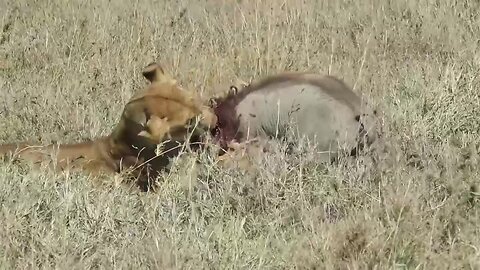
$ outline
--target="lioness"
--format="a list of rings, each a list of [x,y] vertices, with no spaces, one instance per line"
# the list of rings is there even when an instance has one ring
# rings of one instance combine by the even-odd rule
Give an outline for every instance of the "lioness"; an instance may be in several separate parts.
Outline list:
[[[155,62],[143,69],[143,75],[150,83],[143,91],[133,96],[125,106],[119,122],[110,135],[90,141],[73,144],[34,146],[28,143],[20,143],[0,145],[0,155],[13,154],[18,158],[32,161],[37,164],[47,161],[53,162],[53,167],[60,170],[69,169],[82,169],[94,175],[101,173],[116,173],[130,169],[132,175],[137,179],[137,183],[143,191],[151,187],[151,181],[168,163],[168,158],[180,151],[179,143],[200,141],[200,135],[216,124],[216,118],[212,111],[207,106],[203,106],[199,99],[192,94],[182,89],[172,77],[166,74],[161,66]],[[162,155],[156,155],[157,144],[164,144]]]
[[[374,142],[376,134],[374,117],[377,113],[364,106],[360,97],[356,94],[342,81],[334,77],[311,73],[292,72],[270,76],[254,82],[239,90],[233,86],[226,96],[211,99],[211,105],[218,119],[217,124],[211,131],[217,142],[226,150],[231,143],[246,141],[250,138],[281,138],[285,136],[287,129],[291,127],[295,136],[305,137],[315,144],[314,150],[320,153],[320,161],[330,161],[337,157],[340,149],[351,151],[353,155],[365,143],[369,145]]]

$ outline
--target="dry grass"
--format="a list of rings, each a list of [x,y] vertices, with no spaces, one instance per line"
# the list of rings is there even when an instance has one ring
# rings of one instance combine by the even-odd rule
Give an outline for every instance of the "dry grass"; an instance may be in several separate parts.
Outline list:
[[[0,0],[0,141],[72,142],[108,133],[116,122],[125,103],[145,82],[140,73],[141,68],[153,60],[162,62],[187,88],[201,92],[207,97],[240,80],[245,81],[285,70],[308,70],[333,74],[342,78],[383,112],[386,150],[375,166],[366,159],[342,161],[340,165],[319,168],[308,153],[288,156],[281,153],[264,158],[255,177],[233,170],[223,171],[204,154],[202,167],[186,156],[180,160],[157,194],[142,194],[115,187],[101,189],[80,173],[57,175],[8,164],[0,165],[0,264],[2,269],[44,268],[77,269],[93,268],[222,269],[243,268],[280,269],[480,269],[479,204],[479,150],[480,26],[478,1],[373,1],[296,1],[216,1],[212,0],[194,1],[56,1]]]

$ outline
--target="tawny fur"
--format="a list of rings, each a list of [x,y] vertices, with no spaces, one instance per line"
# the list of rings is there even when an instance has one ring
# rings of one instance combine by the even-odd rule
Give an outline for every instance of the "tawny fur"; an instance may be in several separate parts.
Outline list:
[[[74,167],[79,167],[94,174],[117,172],[121,169],[119,159],[129,157],[124,153],[115,153],[116,148],[111,138],[108,136],[96,140],[74,144],[69,144],[59,145],[53,144],[42,146],[26,143],[0,145],[0,152],[3,154],[10,153],[13,158],[19,158],[31,161],[35,164],[39,165],[46,162],[49,163],[55,161],[53,165],[57,170],[65,170]]]
[[[110,135],[91,141],[73,144],[38,146],[27,143],[8,144],[0,146],[0,155],[14,154],[16,158],[31,161],[36,164],[52,161],[52,166],[60,170],[71,169],[80,169],[94,175],[101,173],[116,173],[126,170],[131,170],[131,176],[137,179],[139,187],[144,190],[149,188],[156,175],[168,165],[168,159],[180,151],[179,145],[190,139],[199,140],[197,137],[216,124],[216,119],[210,108],[202,105],[199,99],[181,88],[173,78],[164,73],[163,68],[155,62],[144,68],[143,74],[151,83],[142,91],[133,96],[125,106],[119,121]],[[157,156],[155,149],[159,143],[164,143],[164,154]],[[191,135],[190,131],[192,124],[197,124],[197,128]]]

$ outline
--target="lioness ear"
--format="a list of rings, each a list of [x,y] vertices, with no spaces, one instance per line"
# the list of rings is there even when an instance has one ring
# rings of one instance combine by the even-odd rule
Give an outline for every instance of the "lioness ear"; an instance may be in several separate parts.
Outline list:
[[[153,82],[157,81],[161,81],[168,77],[169,78],[165,73],[163,69],[158,63],[154,62],[152,62],[143,69],[142,74],[146,79],[153,83]]]

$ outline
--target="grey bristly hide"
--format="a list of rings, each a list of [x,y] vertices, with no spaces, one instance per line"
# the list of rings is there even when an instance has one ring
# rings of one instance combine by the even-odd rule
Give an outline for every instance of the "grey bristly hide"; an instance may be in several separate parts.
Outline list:
[[[280,138],[284,133],[286,127],[292,128],[296,136],[305,137],[316,146],[313,150],[324,154],[322,160],[330,160],[337,156],[337,152],[340,148],[355,153],[358,148],[363,146],[365,142],[370,145],[377,136],[373,119],[376,113],[366,108],[360,97],[356,94],[344,83],[335,77],[309,73],[286,73],[265,78],[249,85],[239,91],[235,88],[225,97],[214,100],[214,110],[218,118],[218,126],[213,130],[213,135],[224,148],[228,142],[234,140],[239,142],[256,137]]]

